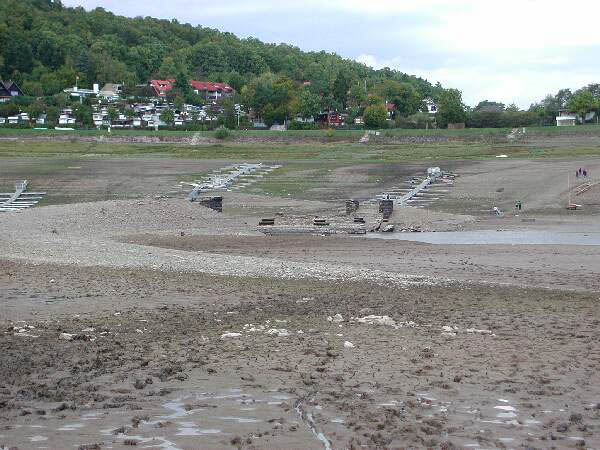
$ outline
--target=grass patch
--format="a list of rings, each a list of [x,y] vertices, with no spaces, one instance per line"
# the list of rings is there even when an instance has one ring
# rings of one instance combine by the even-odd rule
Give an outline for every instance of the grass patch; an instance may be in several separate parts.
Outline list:
[[[195,159],[229,159],[239,161],[333,161],[353,163],[362,162],[383,162],[461,160],[493,159],[500,154],[506,154],[510,158],[527,159],[538,158],[585,156],[600,156],[600,146],[587,145],[579,146],[554,146],[550,143],[534,147],[518,143],[450,142],[418,144],[408,143],[368,145],[344,142],[320,142],[286,144],[282,143],[267,143],[237,144],[228,142],[204,146],[192,146],[188,144],[166,143],[151,144],[71,141],[6,141],[0,141],[0,157],[100,157],[171,156]]]
[[[130,130],[112,129],[110,134],[105,130],[80,130],[66,131],[50,129],[46,130],[22,129],[0,127],[0,137],[37,137],[72,136],[76,138],[80,136],[129,136],[133,137],[146,136],[172,138],[189,137],[195,135],[206,137],[215,137],[219,130],[211,131],[193,131],[161,130],[155,131],[150,129]],[[513,130],[509,128],[467,128],[454,130],[444,129],[391,129],[379,130],[381,134],[387,137],[445,137],[450,139],[469,140],[476,139],[487,140],[491,138],[504,138]],[[559,136],[592,135],[600,136],[600,124],[587,124],[573,127],[558,127],[554,126],[538,127],[526,127],[526,135],[537,136]],[[289,130],[284,132],[267,130],[230,130],[231,138],[290,137],[324,138],[328,137],[328,130]],[[332,138],[351,138],[356,140],[365,133],[365,130],[332,130]]]

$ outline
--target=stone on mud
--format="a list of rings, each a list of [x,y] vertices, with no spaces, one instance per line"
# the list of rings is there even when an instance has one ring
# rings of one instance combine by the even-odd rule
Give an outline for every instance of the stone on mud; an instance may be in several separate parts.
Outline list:
[[[221,339],[234,338],[238,338],[242,336],[242,334],[241,333],[229,332],[221,335]]]

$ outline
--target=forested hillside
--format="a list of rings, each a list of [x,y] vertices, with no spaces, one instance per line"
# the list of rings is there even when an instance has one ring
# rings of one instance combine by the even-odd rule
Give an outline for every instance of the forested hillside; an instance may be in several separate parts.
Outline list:
[[[310,91],[334,102],[345,104],[352,83],[370,91],[384,79],[405,83],[407,104],[431,94],[433,86],[425,80],[389,69],[375,70],[357,62],[326,52],[303,52],[299,48],[284,44],[267,44],[255,39],[239,39],[233,34],[171,20],[161,20],[148,17],[129,18],[115,15],[101,8],[88,12],[81,8],[67,8],[56,0],[1,0],[0,5],[0,39],[1,45],[0,74],[2,79],[15,79],[30,96],[53,95],[74,84],[76,76],[80,76],[80,85],[84,86],[92,83],[123,82],[127,85],[145,83],[151,78],[174,78],[183,73],[190,78],[227,82],[239,92],[256,77],[268,73],[286,77],[296,82],[310,81]],[[415,109],[413,105],[408,105],[409,110]]]

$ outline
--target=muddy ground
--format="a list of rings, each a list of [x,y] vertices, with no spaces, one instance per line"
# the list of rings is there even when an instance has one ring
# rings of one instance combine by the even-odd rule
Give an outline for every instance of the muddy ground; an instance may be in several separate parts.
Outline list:
[[[40,310],[23,322],[3,321],[0,442],[22,448],[65,448],[94,443],[103,448],[120,448],[130,443],[158,448],[322,448],[321,435],[335,448],[509,447],[558,448],[600,445],[598,299],[596,294],[455,285],[401,289],[370,284],[231,279],[142,271],[122,271],[54,266],[27,266],[4,263],[2,273],[3,297],[33,298]],[[381,325],[357,322],[370,315],[391,317]],[[51,312],[59,304],[72,305],[71,312]],[[68,332],[72,340],[60,339]]]
[[[51,205],[0,217],[0,447],[35,448],[291,448],[600,448],[599,310],[600,248],[592,246],[434,245],[343,236],[265,236],[257,230],[258,219],[268,213],[283,221],[309,221],[316,214],[348,221],[335,188],[350,189],[352,184],[367,197],[402,181],[406,175],[383,178],[382,184],[370,184],[373,167],[331,167],[321,201],[227,192],[222,215],[178,198],[157,199],[178,177],[220,166],[217,160],[194,166],[180,160],[128,159],[122,168],[113,160],[79,164],[86,169],[38,168],[43,176],[76,189],[89,183],[92,202]],[[435,229],[481,229],[598,231],[597,190],[586,193],[586,208],[567,215],[563,205],[568,193],[560,174],[578,163],[600,170],[598,160],[504,161],[455,163],[456,183],[438,202],[423,210],[411,208],[394,212],[395,223],[417,223]],[[116,186],[115,193],[146,188],[140,200],[108,200],[97,193],[104,183]],[[35,166],[36,161],[20,159],[2,167],[14,178]],[[494,203],[507,212],[502,218],[489,214]],[[512,211],[515,197],[524,201],[524,211]]]

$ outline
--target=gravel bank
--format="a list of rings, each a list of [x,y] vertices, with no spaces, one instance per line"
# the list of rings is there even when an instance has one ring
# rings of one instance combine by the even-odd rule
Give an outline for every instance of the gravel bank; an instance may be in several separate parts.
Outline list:
[[[272,277],[286,279],[312,278],[322,280],[369,280],[403,286],[440,283],[444,280],[330,263],[305,263],[268,258],[245,256],[220,255],[203,252],[189,252],[136,245],[116,241],[126,235],[153,232],[159,232],[205,234],[249,234],[248,220],[243,217],[228,217],[180,199],[164,199],[141,201],[113,201],[54,206],[29,210],[22,213],[3,217],[2,225],[8,231],[0,237],[0,251],[4,259],[34,263],[76,264],[80,266],[98,266],[118,268],[148,268],[158,270],[249,277]]]

